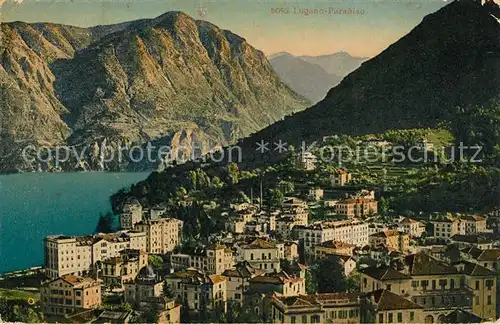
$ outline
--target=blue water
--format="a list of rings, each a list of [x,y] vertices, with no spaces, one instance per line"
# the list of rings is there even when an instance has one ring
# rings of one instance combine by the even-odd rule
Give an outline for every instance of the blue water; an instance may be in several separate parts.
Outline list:
[[[7,175],[0,175],[0,273],[41,265],[44,259],[43,246],[43,237],[53,234],[78,235],[93,233],[100,213],[104,213],[112,209],[108,198],[116,191],[146,178],[149,173],[117,173],[89,172],[87,173],[31,173]]]

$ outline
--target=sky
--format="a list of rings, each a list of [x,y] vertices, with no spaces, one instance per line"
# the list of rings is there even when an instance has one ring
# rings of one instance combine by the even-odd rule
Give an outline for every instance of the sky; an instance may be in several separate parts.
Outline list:
[[[253,46],[261,50],[267,55],[283,51],[296,55],[321,55],[344,51],[354,56],[371,57],[376,55],[403,36],[422,21],[423,17],[447,4],[444,0],[277,0],[86,0],[0,0],[0,21],[50,22],[66,24],[83,27],[116,23],[143,18],[153,18],[171,10],[180,10],[197,19],[207,20],[223,29],[227,29],[243,37]]]

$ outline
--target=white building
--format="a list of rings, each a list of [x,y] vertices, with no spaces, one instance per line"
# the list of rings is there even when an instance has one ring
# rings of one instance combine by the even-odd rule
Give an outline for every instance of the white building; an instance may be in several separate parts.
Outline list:
[[[46,237],[44,241],[46,275],[52,279],[68,274],[81,276],[86,274],[91,271],[98,261],[102,261],[109,258],[119,256],[119,252],[126,249],[133,249],[146,251],[146,233],[133,231],[124,231],[120,232],[107,234],[99,234],[91,236],[70,236],[56,235]]]
[[[177,219],[171,218],[162,218],[155,220],[150,220],[142,221],[134,225],[134,230],[146,233],[146,247],[148,253],[159,254],[164,254],[171,251],[180,244],[181,239],[183,222]]]
[[[293,235],[299,240],[304,240],[304,252],[309,255],[314,255],[314,246],[322,243],[326,241],[339,241],[360,246],[368,245],[368,239],[369,233],[368,224],[360,221],[355,220],[353,221],[348,221],[326,222],[318,223],[307,226],[295,226],[293,229]]]

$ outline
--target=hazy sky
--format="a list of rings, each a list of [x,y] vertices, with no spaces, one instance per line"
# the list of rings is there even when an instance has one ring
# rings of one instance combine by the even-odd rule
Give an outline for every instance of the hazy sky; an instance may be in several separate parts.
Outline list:
[[[1,21],[52,22],[80,26],[90,26],[115,23],[142,18],[152,18],[171,10],[181,10],[196,18],[209,21],[224,29],[228,29],[245,38],[253,46],[264,51],[267,55],[282,51],[286,51],[296,55],[316,55],[333,53],[343,50],[357,56],[373,56],[404,35],[419,23],[425,15],[435,11],[447,3],[442,0],[319,0],[311,1],[267,0],[263,1],[249,0],[76,0],[1,0]],[[355,13],[348,14],[345,10],[350,10]],[[306,15],[307,10],[312,13]]]

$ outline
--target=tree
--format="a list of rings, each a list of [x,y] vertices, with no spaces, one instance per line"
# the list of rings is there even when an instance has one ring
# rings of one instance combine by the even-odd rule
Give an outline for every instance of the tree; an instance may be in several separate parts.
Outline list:
[[[110,212],[109,212],[104,215],[100,215],[98,223],[95,230],[96,233],[109,233],[114,232],[114,215]]]
[[[163,271],[164,267],[164,263],[162,257],[158,255],[149,255],[148,258],[148,263],[155,271],[159,271],[159,272]]]
[[[306,290],[307,294],[315,294],[318,290],[318,286],[316,281],[310,269],[307,269],[306,272],[305,276],[306,286]]]
[[[341,265],[339,257],[332,256],[327,258],[319,260],[313,263],[312,267],[312,275],[313,279],[317,284],[317,292],[321,293],[332,292],[341,292],[347,290],[347,283],[343,267]]]
[[[278,189],[270,189],[269,192],[269,197],[270,195],[269,202],[270,206],[275,206],[279,207],[282,205],[284,196],[282,192]]]

